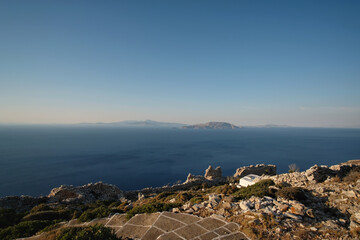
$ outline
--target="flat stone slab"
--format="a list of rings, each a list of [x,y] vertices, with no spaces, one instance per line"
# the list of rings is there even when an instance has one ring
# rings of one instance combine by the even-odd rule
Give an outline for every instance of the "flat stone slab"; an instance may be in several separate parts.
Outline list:
[[[214,239],[219,240],[248,240],[245,234],[239,232],[239,225],[236,223],[231,223],[227,222],[222,218],[214,215],[210,217],[203,218],[188,214],[181,213],[161,212],[162,213],[142,214],[136,215],[127,222],[124,214],[117,214],[110,218],[104,226],[115,229],[117,237],[130,238],[138,240],[210,240]]]
[[[120,227],[124,225],[128,220],[126,219],[126,215],[124,214],[114,214],[106,224],[106,226],[110,227],[114,226],[115,227]]]
[[[191,224],[186,226],[179,229],[174,232],[178,234],[178,235],[188,240],[193,239],[199,236],[208,232],[208,231],[195,223]]]
[[[213,230],[220,227],[224,226],[226,223],[220,220],[213,218],[206,218],[198,222],[199,225],[208,230]]]
[[[144,213],[146,214],[140,214],[136,215],[129,220],[128,224],[131,224],[145,226],[152,226],[156,220],[157,220],[160,215],[160,213],[154,213],[150,214]]]
[[[203,218],[188,214],[183,213],[159,212],[158,213],[146,214],[140,214],[136,215],[128,221],[125,214],[116,214],[109,218],[96,219],[90,222],[85,223],[81,223],[76,220],[72,220],[68,223],[64,223],[64,226],[73,227],[92,226],[90,225],[101,224],[113,229],[118,237],[126,239],[128,238],[136,240],[221,240],[249,240],[246,235],[239,231],[239,224],[231,222],[226,222],[224,218],[213,214],[211,217]],[[40,236],[35,236],[25,239],[29,240],[35,240]]]

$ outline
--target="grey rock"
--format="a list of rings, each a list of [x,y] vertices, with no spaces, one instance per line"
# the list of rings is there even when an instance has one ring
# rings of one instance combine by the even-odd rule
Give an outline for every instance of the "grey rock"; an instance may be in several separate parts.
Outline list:
[[[213,180],[217,178],[221,178],[222,176],[222,171],[220,166],[216,167],[216,169],[213,169],[213,168],[211,165],[206,169],[204,177],[208,180]]]
[[[118,200],[124,196],[123,192],[117,187],[113,185],[109,184],[105,184],[101,182],[98,182],[94,184],[92,183],[78,187],[63,185],[57,188],[52,189],[49,195],[50,201],[54,201],[66,203],[86,203],[93,202],[98,200],[105,201],[113,201]]]
[[[250,174],[261,175],[267,175],[271,176],[276,175],[276,167],[275,165],[271,165],[259,164],[255,166],[252,165],[243,167],[237,169],[234,175],[234,177],[241,177],[239,178],[246,176]]]

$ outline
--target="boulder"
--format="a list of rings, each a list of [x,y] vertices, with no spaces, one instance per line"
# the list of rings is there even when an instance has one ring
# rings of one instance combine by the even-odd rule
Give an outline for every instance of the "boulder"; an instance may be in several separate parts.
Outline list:
[[[220,166],[216,167],[216,169],[213,169],[213,168],[211,165],[206,169],[204,177],[208,180],[213,180],[217,178],[221,178],[222,176],[222,171]]]
[[[276,175],[276,166],[274,165],[257,164],[256,166],[251,165],[249,166],[242,167],[237,169],[234,175],[234,177],[240,177],[240,178],[250,174],[253,174],[261,176],[262,175],[267,175],[271,176]]]
[[[241,201],[238,203],[241,210],[245,211],[249,211],[250,210],[249,203],[246,201]]]
[[[352,230],[359,229],[360,227],[360,212],[358,212],[354,214],[350,217],[351,222],[350,223],[350,229]]]
[[[92,183],[78,187],[63,185],[57,188],[52,189],[48,197],[52,202],[75,203],[86,203],[93,202],[98,200],[105,201],[114,201],[118,200],[124,196],[123,192],[117,187],[109,184],[105,184],[101,182],[98,182],[94,184]]]
[[[204,182],[205,182],[205,178],[203,176],[199,175],[192,175],[190,172],[187,177],[187,179],[184,183],[184,184],[188,184],[190,183],[194,184],[198,183],[196,184],[200,184]]]
[[[308,180],[317,182],[317,183],[325,181],[328,177],[333,177],[337,175],[336,171],[335,171],[331,169],[326,166],[321,166],[315,165],[309,169],[305,171],[305,174]]]

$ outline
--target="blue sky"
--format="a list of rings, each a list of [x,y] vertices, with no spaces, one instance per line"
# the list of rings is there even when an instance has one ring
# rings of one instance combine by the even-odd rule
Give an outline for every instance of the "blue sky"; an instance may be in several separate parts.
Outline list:
[[[298,126],[344,127],[360,127],[360,1],[167,1],[0,1],[0,123],[50,123],[109,122],[133,119],[140,120],[147,119],[188,123],[196,123],[210,121],[226,121],[240,125],[283,124]]]

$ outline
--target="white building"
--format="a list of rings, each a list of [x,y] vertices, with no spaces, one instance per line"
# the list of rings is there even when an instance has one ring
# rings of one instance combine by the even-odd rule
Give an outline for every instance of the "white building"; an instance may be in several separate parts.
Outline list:
[[[250,174],[240,179],[239,184],[237,186],[238,188],[242,187],[246,187],[252,185],[256,183],[255,180],[261,176],[259,176],[254,174]]]

